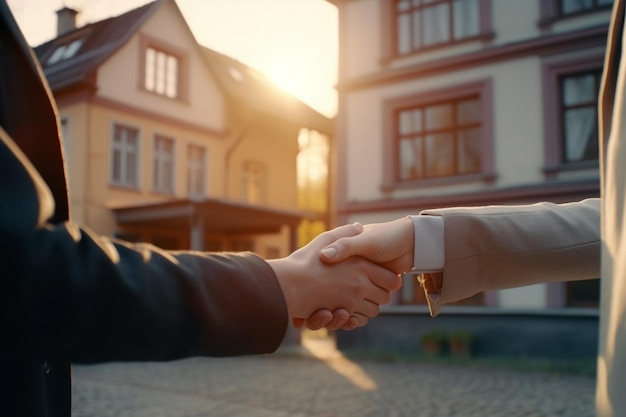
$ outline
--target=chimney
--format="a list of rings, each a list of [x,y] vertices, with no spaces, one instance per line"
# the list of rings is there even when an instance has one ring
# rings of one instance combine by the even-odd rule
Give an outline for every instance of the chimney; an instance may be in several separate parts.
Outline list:
[[[73,30],[76,29],[76,17],[79,12],[75,10],[66,6],[56,11],[57,17],[57,36],[60,36]]]

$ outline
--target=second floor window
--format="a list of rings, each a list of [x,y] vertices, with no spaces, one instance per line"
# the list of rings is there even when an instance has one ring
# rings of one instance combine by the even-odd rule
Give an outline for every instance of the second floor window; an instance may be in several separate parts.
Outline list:
[[[604,9],[609,8],[613,5],[613,0],[560,0],[560,15],[565,16],[575,14],[591,12],[600,9]]]
[[[164,193],[170,194],[174,192],[174,139],[160,135],[156,135],[154,139],[153,156],[152,185],[154,191]]]
[[[249,161],[244,164],[243,177],[243,197],[244,201],[253,204],[261,203],[263,199],[263,191],[265,172],[263,165],[259,162]]]
[[[564,75],[560,78],[561,100],[561,114],[563,138],[563,163],[568,163],[595,160],[599,158],[598,143],[597,116],[597,98],[601,76],[601,70],[595,70],[576,74]]]
[[[179,94],[179,59],[175,56],[151,47],[147,47],[145,51],[145,61],[144,88],[149,91],[171,98],[178,98]]]
[[[480,0],[396,0],[397,54],[402,55],[428,48],[460,41],[469,38],[479,36],[481,28],[480,17]]]
[[[205,178],[206,174],[205,159],[205,148],[197,145],[189,145],[187,155],[187,191],[189,196],[204,196],[205,192]]]
[[[139,129],[118,124],[114,124],[113,131],[111,149],[111,182],[115,185],[137,188],[138,186],[139,152]]]
[[[480,173],[482,169],[481,158],[482,143],[481,132],[481,110],[479,96],[470,96],[448,101],[400,110],[397,114],[398,148],[398,181],[409,181]]]

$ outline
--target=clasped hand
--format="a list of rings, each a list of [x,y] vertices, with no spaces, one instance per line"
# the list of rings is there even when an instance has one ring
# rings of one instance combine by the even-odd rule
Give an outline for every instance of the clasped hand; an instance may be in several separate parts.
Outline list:
[[[316,330],[325,327],[331,330],[341,329],[348,330],[363,326],[380,312],[380,305],[391,302],[391,293],[401,287],[400,273],[410,270],[413,262],[413,227],[409,217],[390,222],[367,225],[353,224],[345,225],[321,234],[307,245],[285,258],[268,261],[274,270],[285,296],[289,314],[295,327],[305,327]]]

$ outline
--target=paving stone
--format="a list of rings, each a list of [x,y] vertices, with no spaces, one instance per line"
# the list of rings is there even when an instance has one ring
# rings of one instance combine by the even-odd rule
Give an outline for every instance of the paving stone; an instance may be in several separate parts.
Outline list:
[[[516,417],[593,417],[595,381],[592,377],[553,374],[533,371],[518,371],[461,366],[438,366],[420,363],[392,363],[369,361],[352,361],[337,355],[322,357],[277,354],[234,358],[196,358],[164,363],[116,363],[101,365],[77,366],[73,367],[73,417],[346,417]]]

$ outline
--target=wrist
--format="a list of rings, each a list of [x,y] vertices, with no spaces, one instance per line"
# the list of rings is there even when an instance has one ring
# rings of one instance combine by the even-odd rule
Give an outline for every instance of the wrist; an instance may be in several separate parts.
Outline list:
[[[293,278],[295,275],[290,261],[286,258],[267,260],[269,265],[273,270],[282,292],[287,306],[288,315],[291,317],[297,317],[297,308],[298,286],[293,284]]]

